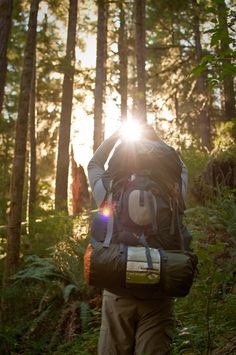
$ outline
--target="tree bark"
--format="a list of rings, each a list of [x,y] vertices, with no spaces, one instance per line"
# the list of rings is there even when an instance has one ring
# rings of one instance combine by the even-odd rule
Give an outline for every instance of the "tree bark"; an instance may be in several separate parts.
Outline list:
[[[94,115],[94,143],[93,150],[95,151],[104,140],[104,133],[103,110],[103,106],[104,96],[106,81],[106,69],[107,47],[107,29],[108,9],[108,5],[106,0],[98,0],[98,10],[97,33],[97,44],[96,67],[95,92]]]
[[[127,118],[127,109],[128,87],[128,60],[127,33],[125,23],[125,14],[124,5],[122,1],[121,0],[119,4],[120,12],[120,17],[119,38],[118,42],[119,62],[119,70],[120,76],[119,80],[121,103],[121,121],[125,121]]]
[[[34,60],[32,80],[31,89],[30,104],[29,115],[30,133],[29,131],[30,145],[30,178],[29,201],[29,212],[28,210],[29,218],[29,228],[31,225],[31,223],[34,219],[35,212],[36,196],[36,130],[35,125],[36,127],[35,121],[36,99],[36,57]]]
[[[8,41],[10,33],[12,21],[13,0],[0,0],[0,113],[1,115],[3,105],[4,93],[5,84],[6,80],[7,66],[7,51]]]
[[[136,118],[142,122],[146,122],[146,83],[145,66],[146,56],[145,33],[145,12],[146,0],[135,0],[136,8],[135,7],[136,42],[136,50],[137,72],[137,81],[138,85],[137,92],[137,109]]]
[[[198,113],[199,121],[199,127],[197,128],[201,141],[203,147],[211,148],[211,132],[209,110],[208,98],[207,81],[207,77],[205,71],[198,76],[196,86],[198,104],[199,114]],[[195,49],[195,53],[196,63],[199,64],[203,56],[202,51],[201,41],[200,24],[199,12],[200,12],[199,6],[196,0],[193,0],[194,12],[194,27]]]
[[[4,273],[4,286],[8,283],[10,276],[15,272],[18,265],[20,252],[20,244],[21,226],[22,210],[23,192],[25,169],[26,149],[28,118],[30,96],[32,77],[32,71],[36,47],[37,23],[37,17],[39,4],[39,0],[32,0],[31,4],[29,22],[24,56],[23,69],[21,79],[19,99],[18,110],[18,115],[16,123],[16,128],[15,149],[13,165],[10,198],[10,208],[8,228],[7,247],[6,263]]]
[[[72,107],[73,93],[74,73],[75,57],[76,35],[78,4],[78,0],[70,0],[69,11],[69,17],[67,37],[67,43],[65,63],[63,86],[61,115],[59,133],[58,154],[57,163],[56,180],[55,203],[56,210],[64,210],[67,212],[68,208],[67,206],[69,161],[69,154],[70,136]]]
[[[86,176],[83,168],[81,165],[77,166],[77,164],[74,158],[73,150],[72,148],[71,157],[72,181],[72,203],[73,215],[77,215],[81,213],[84,209],[85,208],[89,206],[90,198],[88,188],[88,184]]]
[[[224,110],[225,112],[224,121],[229,121],[236,117],[235,100],[234,79],[232,75],[225,75],[223,79],[224,101]],[[218,4],[218,12],[219,24],[222,31],[224,31],[224,39],[221,39],[220,43],[221,49],[222,52],[226,52],[230,50],[229,42],[230,44],[229,38],[229,34],[227,22],[227,10],[226,5],[224,0],[220,0],[222,1]],[[231,64],[231,59],[229,58],[225,58],[224,57],[223,62],[224,65]]]

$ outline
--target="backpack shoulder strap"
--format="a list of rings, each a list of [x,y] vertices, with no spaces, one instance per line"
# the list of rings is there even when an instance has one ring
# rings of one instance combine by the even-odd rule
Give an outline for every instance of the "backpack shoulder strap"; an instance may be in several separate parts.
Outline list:
[[[113,233],[114,217],[113,210],[111,214],[109,217],[107,225],[107,231],[105,239],[103,245],[103,247],[109,247],[109,245],[110,245]],[[112,186],[113,182],[111,179],[109,186],[108,197],[107,202],[108,206],[112,206]]]

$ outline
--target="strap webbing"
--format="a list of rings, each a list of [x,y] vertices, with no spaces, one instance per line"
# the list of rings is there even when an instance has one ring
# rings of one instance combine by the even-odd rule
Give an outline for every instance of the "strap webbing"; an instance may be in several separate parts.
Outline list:
[[[145,249],[146,257],[147,259],[148,269],[153,269],[153,264],[151,255],[149,246],[143,233],[142,234],[140,237],[140,242],[144,245]]]
[[[175,231],[175,225],[176,209],[176,205],[175,200],[174,202],[172,198],[170,201],[171,205],[171,218],[170,231],[170,235],[174,235]]]
[[[103,247],[109,247],[109,245],[110,245],[113,233],[114,218],[113,213],[109,218],[107,225],[107,231],[105,239],[103,245]]]
[[[153,200],[153,195],[151,191],[149,191],[151,190],[147,191],[147,196],[150,210],[152,221],[152,227],[154,232],[156,233],[157,231],[157,222],[155,210],[155,206]]]
[[[111,214],[109,217],[107,225],[107,231],[105,239],[103,245],[103,247],[109,247],[112,238],[113,232],[114,219],[113,210]],[[112,185],[113,181],[111,180],[109,188],[109,193],[107,201],[108,206],[112,207]]]
[[[139,204],[142,208],[144,205],[144,191],[142,190],[140,190],[139,200]]]

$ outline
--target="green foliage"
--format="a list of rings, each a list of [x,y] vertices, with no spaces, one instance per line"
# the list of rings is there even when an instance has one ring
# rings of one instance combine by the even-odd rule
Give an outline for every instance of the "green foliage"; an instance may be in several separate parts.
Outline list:
[[[234,274],[235,270],[236,218],[236,206],[234,197],[232,192],[222,197],[217,199],[205,207],[198,207],[187,210],[187,215],[186,219],[194,237],[194,248],[199,258],[199,274],[189,295],[184,299],[179,299],[176,303],[176,311],[178,322],[178,329],[174,344],[173,354],[210,354],[212,350],[227,344],[227,339],[233,338],[236,329],[235,324],[235,309],[236,302]]]
[[[36,221],[30,221],[30,234],[24,235],[22,238],[22,251],[24,255],[30,255],[35,254],[40,257],[44,257],[50,255],[52,251],[51,248],[54,248],[57,243],[64,240],[68,240],[73,234],[73,218],[68,216],[63,213],[56,213],[52,210],[46,211],[40,210],[40,217],[37,218]]]
[[[5,323],[4,328],[0,328],[0,335],[2,339],[1,348],[1,353],[7,353],[5,349],[12,351],[22,351],[26,354],[49,353],[65,342],[71,342],[81,333],[89,330],[91,321],[89,301],[94,295],[93,289],[89,289],[83,279],[83,256],[87,243],[86,239],[88,232],[90,215],[85,215],[73,219],[69,217],[56,215],[49,217],[40,223],[41,233],[41,238],[36,238],[31,248],[43,254],[41,256],[35,255],[24,256],[20,270],[11,278],[14,282],[5,295],[12,310]],[[41,245],[43,245],[43,237],[47,238],[55,232],[54,247],[51,239],[50,249],[43,252]],[[39,232],[39,226],[36,227]]]
[[[83,254],[86,247],[90,216],[86,214],[74,219],[63,216],[50,216],[42,229],[42,233],[45,228],[45,237],[53,231],[58,234],[63,231],[63,225],[68,224],[70,233],[66,233],[67,227],[51,249],[50,256],[47,252],[40,257],[36,255],[30,255],[25,257],[20,270],[14,277],[14,285],[8,290],[7,298],[12,306],[10,313],[12,318],[0,329],[1,345],[1,353],[6,354],[11,352],[31,354],[96,354],[100,320],[100,307],[91,308],[94,291],[85,285],[83,279]],[[176,300],[177,331],[172,350],[172,355],[187,354],[193,355],[210,353],[216,348],[223,347],[227,339],[231,339],[235,331],[235,309],[236,305],[235,286],[233,275],[235,268],[234,262],[236,237],[236,206],[233,191],[228,191],[206,205],[194,207],[186,211],[186,222],[193,235],[194,241],[194,248],[199,258],[199,274],[188,297]],[[198,165],[192,161],[191,172],[195,173]],[[191,155],[191,152],[184,152],[187,162]],[[202,158],[202,166],[204,166],[205,158],[203,153]]]
[[[236,73],[236,66],[234,62],[236,56],[234,48],[235,44],[235,31],[233,25],[236,19],[236,13],[233,8],[226,7],[224,0],[212,0],[212,6],[207,8],[206,11],[210,19],[211,28],[206,30],[204,33],[210,36],[210,45],[212,53],[209,53],[204,56],[198,66],[193,69],[193,74],[198,75],[207,70],[210,85],[213,87],[218,86],[224,77],[229,76],[234,76]]]
[[[196,149],[192,144],[190,147],[186,148],[183,149],[181,153],[181,157],[184,162],[185,163],[188,170],[189,181],[188,192],[189,190],[187,202],[188,206],[192,206],[196,204],[195,198],[191,192],[194,186],[195,180],[200,173],[204,170],[207,164],[209,158],[207,153],[203,151]]]
[[[65,355],[63,354],[70,355],[96,355],[97,353],[97,345],[99,333],[99,328],[91,328],[90,330],[82,334],[80,338],[72,343],[66,344],[62,346],[59,346],[57,350],[52,354],[56,355]]]
[[[231,121],[222,123],[218,123],[216,127],[216,132],[215,139],[214,143],[215,147],[214,151],[212,153],[213,156],[224,156],[224,159],[230,156],[236,160],[235,155],[236,157],[236,145],[234,144],[233,135],[234,135],[233,131],[236,126],[236,119],[232,119]]]

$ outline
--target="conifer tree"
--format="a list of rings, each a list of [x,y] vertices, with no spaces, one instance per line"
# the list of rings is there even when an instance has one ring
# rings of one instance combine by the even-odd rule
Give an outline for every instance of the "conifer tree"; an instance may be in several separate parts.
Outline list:
[[[30,161],[29,191],[29,200],[28,204],[29,210],[28,212],[30,224],[31,227],[31,223],[34,219],[35,215],[36,193],[36,121],[35,123],[36,117],[35,113],[36,109],[36,58],[34,58],[33,70],[31,86],[30,104],[29,115],[29,132],[30,154],[30,158],[29,163]]]
[[[207,89],[207,76],[206,72],[202,72],[198,77],[196,83],[196,90],[197,96],[196,100],[198,103],[198,123],[197,125],[199,129],[198,130],[201,141],[202,146],[210,149],[211,145],[211,129],[209,111],[209,97]],[[193,18],[194,26],[195,51],[196,65],[200,63],[203,57],[202,45],[201,43],[200,20],[200,7],[196,0],[193,0],[193,8],[194,14]]]
[[[230,41],[228,25],[227,20],[227,13],[228,9],[224,0],[219,0],[221,1],[217,1],[218,9],[219,28],[220,28],[222,35],[221,34],[220,45],[221,52],[223,55],[223,64],[225,67],[230,66],[232,61],[230,55]],[[224,117],[225,121],[229,121],[233,118],[236,118],[236,108],[235,104],[236,104],[235,98],[234,79],[233,74],[229,73],[226,73],[223,78],[223,82],[224,100],[223,98],[224,106]],[[236,135],[235,138],[236,140]]]
[[[31,0],[30,14],[29,19],[28,30],[25,48],[23,68],[21,79],[19,102],[18,107],[18,115],[16,124],[15,145],[14,159],[13,163],[10,198],[10,209],[8,226],[7,247],[6,263],[4,273],[4,281],[5,285],[9,281],[9,277],[15,272],[18,265],[20,254],[20,245],[21,229],[22,211],[23,193],[25,169],[26,151],[29,106],[30,100],[30,95],[33,71],[33,65],[35,56],[37,28],[37,19],[39,4],[39,0]]]
[[[104,139],[104,130],[103,109],[103,105],[105,89],[106,79],[106,69],[107,47],[107,30],[108,8],[108,4],[107,0],[97,0],[98,9],[97,30],[97,43],[96,66],[95,93],[94,102],[94,141],[93,150],[95,151]]]
[[[67,38],[66,58],[65,59],[64,76],[62,98],[61,116],[59,132],[58,154],[57,163],[56,180],[55,203],[56,210],[63,210],[67,211],[67,195],[68,185],[69,163],[69,150],[70,140],[71,118],[72,108],[75,62],[76,31],[77,23],[78,0],[70,0],[69,11],[69,16]]]
[[[4,92],[5,84],[6,80],[7,64],[7,50],[9,35],[10,35],[12,14],[13,6],[13,0],[1,0],[0,3],[0,115],[2,111]]]
[[[120,9],[119,18],[120,22],[119,33],[118,43],[119,61],[119,73],[120,77],[119,82],[119,88],[121,100],[121,120],[126,120],[127,118],[127,110],[128,88],[128,51],[127,44],[128,46],[127,38],[126,17],[124,4],[121,0],[119,3],[119,11]]]
[[[137,93],[137,112],[136,116],[138,120],[142,122],[146,122],[146,78],[145,67],[146,55],[146,51],[145,20],[145,12],[146,0],[135,0],[135,10],[136,44],[136,50],[137,72],[137,86],[138,84]]]

